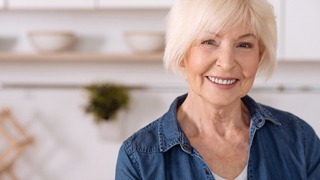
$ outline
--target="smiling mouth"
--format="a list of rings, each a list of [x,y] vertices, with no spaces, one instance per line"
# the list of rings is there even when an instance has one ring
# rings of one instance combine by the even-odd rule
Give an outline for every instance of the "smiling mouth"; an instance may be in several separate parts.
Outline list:
[[[222,79],[214,77],[207,76],[207,77],[211,82],[222,85],[231,85],[235,83],[236,83],[237,79]]]

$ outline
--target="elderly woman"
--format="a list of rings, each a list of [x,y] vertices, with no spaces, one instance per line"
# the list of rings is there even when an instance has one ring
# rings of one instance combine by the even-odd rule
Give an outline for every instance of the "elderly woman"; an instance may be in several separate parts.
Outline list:
[[[320,141],[312,128],[305,122],[292,114],[259,104],[247,95],[253,84],[257,72],[266,76],[270,75],[275,64],[276,30],[275,19],[272,6],[265,0],[178,0],[172,8],[168,17],[167,42],[164,58],[165,66],[186,79],[188,83],[188,93],[176,99],[172,104],[168,112],[158,119],[136,133],[125,141],[120,149],[116,171],[116,180],[139,179],[172,180],[219,179],[284,180],[320,179]]]

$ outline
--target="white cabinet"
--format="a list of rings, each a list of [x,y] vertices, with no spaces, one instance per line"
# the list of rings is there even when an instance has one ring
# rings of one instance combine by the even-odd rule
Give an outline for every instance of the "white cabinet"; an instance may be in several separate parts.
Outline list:
[[[4,3],[5,5],[4,0],[0,0],[0,9],[3,9],[4,7]]]
[[[11,9],[93,9],[95,6],[95,0],[8,0],[8,8]]]
[[[283,47],[284,49],[284,32],[283,34],[284,27],[284,23],[283,25],[284,19],[284,15],[283,17],[284,9],[284,5],[285,5],[282,0],[269,0],[269,2],[273,5],[274,9],[275,17],[276,15],[277,29],[278,40],[277,52],[277,59],[283,59],[284,54],[283,51],[284,53]]]
[[[129,9],[138,8],[136,9],[153,8],[169,8],[173,4],[174,0],[98,0],[98,8],[104,9],[107,8],[112,8]]]
[[[285,19],[285,44],[285,59],[291,60],[308,61],[313,60],[320,61],[320,25],[319,21],[320,17],[320,10],[319,12],[320,4],[320,0],[310,0],[306,1],[300,0],[287,0],[286,2]]]

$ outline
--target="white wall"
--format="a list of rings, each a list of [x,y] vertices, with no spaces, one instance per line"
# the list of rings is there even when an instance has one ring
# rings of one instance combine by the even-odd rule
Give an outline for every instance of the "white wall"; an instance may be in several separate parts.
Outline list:
[[[280,87],[282,86],[288,89],[283,91],[279,90],[260,91],[254,91],[250,93],[256,100],[262,103],[266,104],[271,105],[280,109],[288,111],[300,117],[306,121],[313,126],[319,136],[320,134],[320,126],[319,117],[320,113],[318,109],[320,102],[320,79],[317,77],[320,77],[320,62],[280,62],[272,78],[266,82],[258,78],[255,84],[256,87],[265,86],[275,87]]]
[[[120,142],[103,141],[97,133],[97,128],[91,117],[83,113],[83,107],[86,102],[86,93],[80,89],[13,89],[1,88],[0,93],[0,107],[10,107],[19,121],[35,138],[35,143],[22,157],[16,167],[16,174],[23,180],[57,179],[61,180],[90,179],[98,180],[114,178],[114,171],[117,153]],[[165,73],[160,62],[131,63],[115,62],[47,62],[0,62],[0,82],[49,83],[84,84],[95,81],[109,81],[132,85],[144,85],[154,88],[150,90],[137,90],[131,91],[132,101],[125,117],[126,122],[123,127],[125,137],[158,117],[167,110],[169,105],[174,98],[187,90],[184,81],[170,74]],[[67,12],[63,11],[41,12],[22,11],[0,12],[0,21],[2,25],[0,29],[0,38],[4,38],[10,44],[0,44],[0,51],[33,52],[26,36],[27,31],[35,29],[66,29],[75,31],[82,40],[77,50],[104,52],[129,52],[122,37],[122,32],[128,30],[164,30],[164,24],[165,10],[149,11],[131,11],[77,11]],[[292,112],[307,120],[316,130],[320,135],[320,124],[317,119],[320,115],[317,109],[320,105],[320,93],[308,93],[302,92],[280,93],[261,91],[255,91],[250,94],[260,101]],[[264,85],[276,85],[281,84],[299,86],[320,87],[320,63],[281,62],[273,78],[266,84],[261,80],[257,80],[257,86]]]

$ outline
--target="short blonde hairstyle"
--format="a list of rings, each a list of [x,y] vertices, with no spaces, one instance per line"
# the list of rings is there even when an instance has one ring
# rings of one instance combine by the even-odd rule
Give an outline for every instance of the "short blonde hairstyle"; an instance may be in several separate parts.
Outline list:
[[[175,73],[184,77],[185,77],[184,69],[180,66],[180,62],[184,59],[193,42],[197,40],[207,32],[218,32],[223,29],[226,30],[238,27],[239,26],[249,24],[258,38],[260,46],[260,51],[262,54],[258,70],[258,72],[263,74],[268,77],[272,75],[276,60],[276,55],[277,35],[275,18],[272,5],[269,4],[267,0],[176,0],[167,17],[166,46],[164,56],[164,65],[167,70],[170,69]]]

